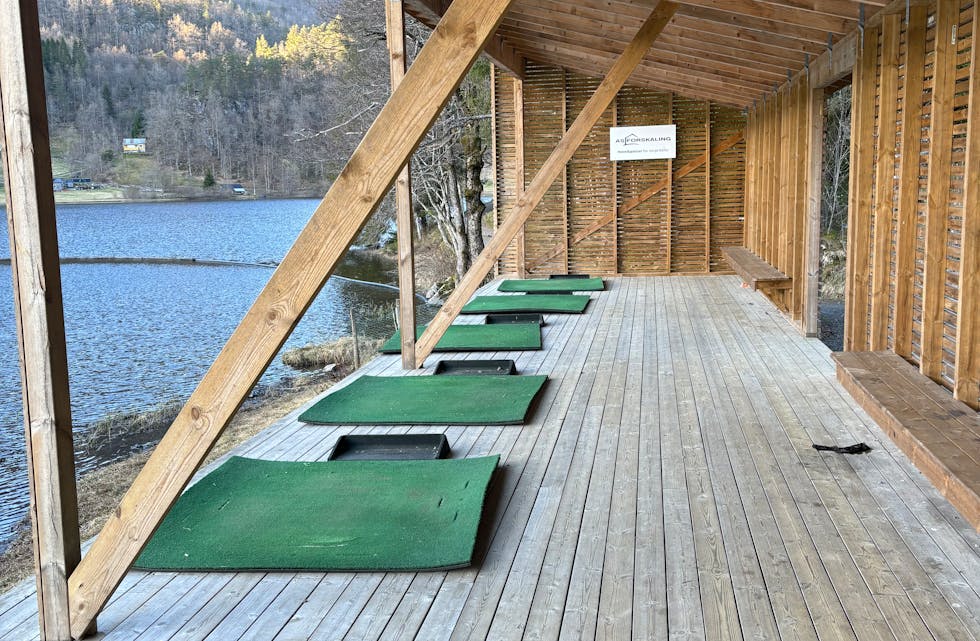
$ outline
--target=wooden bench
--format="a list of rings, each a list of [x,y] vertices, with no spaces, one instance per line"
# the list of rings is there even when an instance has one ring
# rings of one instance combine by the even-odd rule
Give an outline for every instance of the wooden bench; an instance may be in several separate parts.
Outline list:
[[[754,291],[761,287],[775,290],[792,288],[792,279],[768,263],[751,251],[743,247],[732,246],[722,248],[722,253],[731,267],[743,280]]]
[[[840,382],[922,472],[976,529],[980,532],[980,415],[965,404],[955,400],[947,390],[919,373],[918,369],[893,352],[840,352],[833,355],[837,368],[837,376]]]

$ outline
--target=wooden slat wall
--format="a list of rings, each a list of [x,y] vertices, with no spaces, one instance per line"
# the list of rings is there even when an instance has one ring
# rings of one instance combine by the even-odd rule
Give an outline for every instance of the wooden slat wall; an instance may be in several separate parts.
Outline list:
[[[956,392],[958,398],[974,408],[980,407],[977,379],[980,374],[980,349],[958,349],[957,337],[978,324],[975,317],[960,319],[961,259],[975,250],[976,236],[963,231],[975,228],[980,204],[967,201],[965,181],[969,103],[980,101],[980,96],[971,95],[971,64],[974,5],[971,0],[939,0],[928,6],[912,6],[909,11],[892,14],[865,30],[863,43],[859,41],[853,76],[852,139],[845,344],[847,350],[892,350],[919,366],[921,373]],[[783,162],[800,154],[800,140],[785,134],[805,127],[805,112],[792,110],[801,94],[783,86],[777,96],[751,109],[747,134],[746,245],[792,277],[780,239],[797,237],[794,215],[803,202],[787,193],[794,180],[784,181],[782,175],[796,171]],[[777,302],[796,304],[792,289],[789,298]],[[957,353],[970,362],[957,363]]]
[[[750,172],[746,180],[744,245],[791,278],[793,287],[773,293],[775,303],[787,311],[793,320],[802,325],[805,297],[805,251],[807,196],[807,172],[806,161],[809,157],[808,120],[807,102],[809,98],[809,86],[803,74],[751,110],[747,152],[752,158],[746,162]]]
[[[628,238],[628,242],[620,242],[619,260],[621,272],[633,274],[665,274],[669,272],[667,261],[667,248],[670,231],[666,223],[668,192],[663,190],[635,208],[619,216],[619,231],[620,238]],[[617,102],[618,126],[639,126],[652,123],[665,123],[670,121],[670,99],[668,95],[648,89],[629,87],[620,92]],[[618,193],[638,194],[665,176],[669,165],[668,160],[652,160],[648,161],[619,163],[618,172]]]
[[[730,107],[642,88],[625,87],[586,138],[526,225],[525,246],[528,276],[569,273],[645,275],[675,273],[729,272],[719,248],[741,242],[744,195],[745,141],[709,157],[710,167],[703,163],[674,181],[667,178],[690,161],[703,156],[709,144],[716,146],[745,129],[744,114]],[[528,61],[524,83],[524,104],[526,180],[530,180],[561,134],[595,90],[597,80]],[[661,160],[614,162],[609,161],[609,127],[673,123],[678,126],[678,157],[672,161]],[[514,198],[513,110],[507,101],[513,80],[500,72],[495,77],[495,126],[498,211],[505,211]],[[640,204],[620,212],[624,204],[661,181],[666,187]],[[508,252],[499,264],[500,273],[517,273],[516,252]]]

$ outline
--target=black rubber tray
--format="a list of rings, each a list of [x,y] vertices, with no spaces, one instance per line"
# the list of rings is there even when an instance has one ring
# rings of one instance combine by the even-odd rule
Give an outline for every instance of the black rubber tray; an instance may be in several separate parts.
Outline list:
[[[514,361],[509,359],[491,360],[450,360],[440,360],[433,374],[438,375],[517,375],[517,369]]]
[[[327,460],[420,460],[449,458],[451,451],[446,436],[442,434],[384,434],[380,435],[341,435]]]
[[[578,279],[587,279],[591,277],[590,275],[586,274],[553,274],[549,276],[549,279],[557,280]]]
[[[539,313],[491,313],[486,315],[485,324],[512,324],[535,323],[541,325],[545,325],[543,314]]]

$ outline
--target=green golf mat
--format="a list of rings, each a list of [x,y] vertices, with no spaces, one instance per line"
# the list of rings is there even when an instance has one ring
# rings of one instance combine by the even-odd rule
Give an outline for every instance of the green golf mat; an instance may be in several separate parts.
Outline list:
[[[540,325],[536,323],[523,323],[525,324],[457,325],[450,325],[433,350],[439,352],[460,351],[492,351],[537,350],[542,349],[541,330]],[[401,352],[400,339],[400,332],[396,332],[380,349],[380,353],[397,353]],[[421,336],[424,328],[417,328],[417,336]]]
[[[576,313],[583,313],[590,299],[588,295],[574,295],[526,294],[517,295],[478,296],[462,308],[460,313],[467,314],[474,314],[508,312]]]
[[[178,500],[135,563],[138,568],[161,570],[364,570],[417,570],[455,568],[470,564],[486,491],[499,456],[477,458],[405,461],[280,462],[233,457],[186,491]]]
[[[595,277],[586,279],[559,279],[555,280],[549,279],[505,280],[501,282],[498,291],[502,292],[559,293],[569,293],[577,291],[600,291],[604,289],[603,278]]]
[[[522,424],[533,400],[547,379],[545,375],[517,376],[475,376],[393,376],[383,377],[363,376],[344,387],[326,396],[302,414],[298,420],[309,423],[355,425],[495,425]]]

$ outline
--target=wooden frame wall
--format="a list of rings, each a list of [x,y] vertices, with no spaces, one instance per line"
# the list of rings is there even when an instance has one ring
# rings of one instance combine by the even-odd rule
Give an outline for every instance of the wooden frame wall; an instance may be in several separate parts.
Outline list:
[[[693,100],[646,88],[623,87],[610,107],[602,114],[554,184],[548,189],[525,228],[523,253],[527,275],[574,273],[642,275],[647,274],[730,272],[721,257],[720,247],[737,243],[741,240],[745,151],[743,136],[745,117],[739,110],[703,100]],[[523,81],[497,73],[494,78],[497,201],[505,205],[516,199],[523,171],[535,172],[597,86],[599,81],[554,67],[527,62]],[[672,161],[658,160],[613,163],[609,159],[608,127],[669,123],[678,125],[678,157]],[[498,273],[521,273],[521,248],[515,241],[498,261]],[[522,84],[524,138],[514,135],[519,131],[511,98],[515,84]]]
[[[891,350],[918,366],[922,374],[954,391],[955,397],[975,409],[980,407],[980,286],[980,186],[976,120],[980,101],[980,71],[972,40],[974,4],[961,0],[889,4],[854,40],[847,272],[845,303],[845,351]],[[814,248],[799,225],[807,201],[799,195],[810,194],[809,235],[813,238],[815,136],[797,136],[792,132],[816,131],[819,110],[814,93],[827,83],[814,81],[807,95],[803,73],[750,111],[747,133],[746,216],[745,245],[793,278],[793,288],[777,300],[799,319],[798,276],[811,283]],[[802,275],[796,255],[798,245],[809,251],[811,269]],[[787,158],[810,157],[811,167],[802,173]],[[801,299],[810,307],[817,303],[812,291]]]
[[[808,275],[812,270],[812,258],[807,261],[807,239],[811,237],[812,216],[810,210],[812,146],[814,137],[811,133],[811,91],[809,74],[800,74],[750,111],[747,155],[749,159],[746,180],[744,245],[792,279],[791,288],[772,292],[773,299],[804,332],[808,297]]]
[[[854,81],[856,128],[852,126],[859,150],[852,162],[856,191],[872,198],[853,200],[849,220],[855,232],[848,250],[847,347],[854,350],[892,350],[919,366],[922,374],[954,391],[957,398],[974,408],[980,407],[980,356],[977,349],[977,230],[980,214],[975,172],[976,150],[968,146],[968,133],[976,128],[977,70],[971,62],[977,55],[972,46],[973,4],[959,0],[941,0],[927,7],[912,7],[907,21],[902,14],[886,16],[880,29],[868,30],[860,55],[861,71]]]

